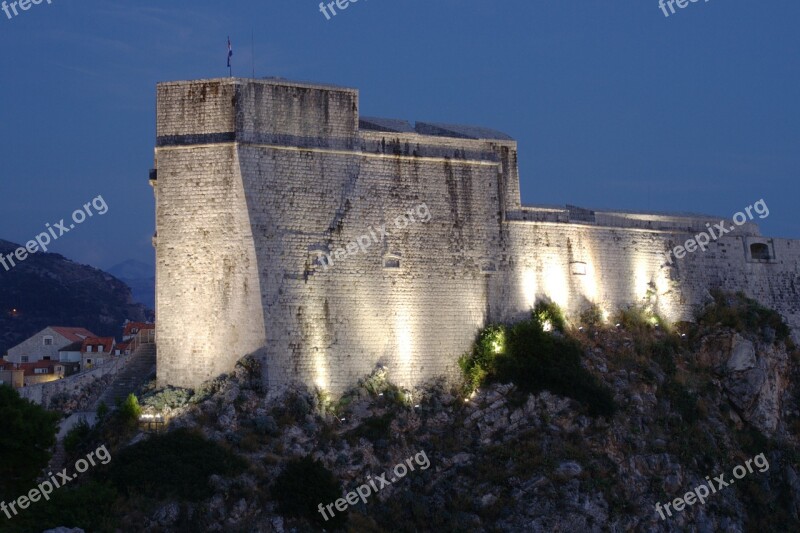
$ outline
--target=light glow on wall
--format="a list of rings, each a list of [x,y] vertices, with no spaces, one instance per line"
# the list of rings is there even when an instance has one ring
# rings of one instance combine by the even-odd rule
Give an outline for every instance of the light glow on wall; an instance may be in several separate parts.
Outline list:
[[[329,390],[329,376],[327,367],[328,363],[321,350],[317,347],[315,347],[314,362],[314,384],[321,390]]]
[[[522,286],[524,297],[524,302],[528,308],[533,308],[536,302],[537,290],[538,285],[536,272],[531,268],[529,268],[524,271],[522,281]]]
[[[566,309],[569,302],[568,265],[564,262],[563,258],[553,254],[544,257],[543,280],[544,294],[563,309]]]
[[[313,369],[314,375],[313,377],[315,386],[321,390],[325,391],[330,389],[329,362],[326,351],[323,344],[323,333],[322,328],[323,321],[320,316],[318,319],[311,322],[311,349],[313,352]]]
[[[632,257],[634,274],[633,279],[633,295],[634,301],[642,302],[646,298],[649,284],[653,277],[652,274],[652,268],[645,255],[636,254]]]
[[[395,328],[397,343],[397,350],[399,369],[400,374],[396,378],[404,385],[410,385],[413,354],[413,327],[409,311],[405,305],[400,305],[395,318]]]

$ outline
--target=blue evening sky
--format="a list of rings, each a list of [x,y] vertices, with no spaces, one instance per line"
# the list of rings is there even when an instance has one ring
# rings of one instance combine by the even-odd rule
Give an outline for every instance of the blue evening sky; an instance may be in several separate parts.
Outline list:
[[[523,202],[641,210],[702,212],[727,217],[764,197],[771,215],[759,223],[765,235],[800,238],[797,179],[800,172],[800,31],[800,3],[796,0],[700,0],[666,18],[655,0],[361,0],[327,22],[315,0],[51,0],[10,18],[0,13],[0,238],[23,243],[99,194],[108,202],[108,214],[90,219],[59,240],[52,249],[74,260],[105,268],[129,258],[152,262],[153,198],[146,176],[153,160],[155,85],[159,81],[226,76],[226,38],[230,34],[234,47],[234,75],[251,75],[251,30],[254,35],[256,75],[331,83],[360,89],[362,115],[480,125],[506,132],[518,140]]]

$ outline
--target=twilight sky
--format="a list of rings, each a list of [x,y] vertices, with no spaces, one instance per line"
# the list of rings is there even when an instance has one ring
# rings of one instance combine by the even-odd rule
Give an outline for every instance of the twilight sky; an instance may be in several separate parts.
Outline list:
[[[160,81],[226,76],[226,36],[234,42],[234,75],[252,75],[251,31],[254,38],[256,77],[273,76],[360,88],[362,115],[487,126],[507,133],[518,140],[523,204],[575,204],[587,207],[710,213],[725,218],[763,198],[771,210],[768,218],[758,221],[767,236],[800,238],[800,215],[796,207],[800,185],[800,31],[800,1],[702,0],[665,17],[655,0],[483,0],[361,0],[327,21],[316,0],[50,0],[8,17],[0,13],[0,238],[23,243],[101,194],[109,207],[105,215],[92,217],[59,239],[50,250],[103,269],[129,258],[153,262],[154,199],[146,177],[153,160],[155,84]]]

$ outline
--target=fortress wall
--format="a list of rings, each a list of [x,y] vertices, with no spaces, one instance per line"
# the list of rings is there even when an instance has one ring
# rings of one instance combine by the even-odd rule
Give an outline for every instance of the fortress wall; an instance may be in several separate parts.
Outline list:
[[[437,376],[455,374],[457,357],[469,348],[479,328],[488,322],[511,320],[525,316],[537,298],[548,296],[574,315],[595,301],[609,312],[651,298],[661,313],[671,320],[688,319],[711,287],[742,291],[784,314],[799,331],[800,242],[762,238],[753,224],[667,266],[663,253],[705,228],[703,217],[576,211],[596,224],[569,223],[571,210],[520,207],[516,143],[508,140],[480,140],[375,130],[393,122],[370,122],[371,130],[359,131],[357,90],[231,78],[159,85],[157,169],[157,291],[158,377],[162,383],[194,387],[203,380],[231,370],[238,358],[253,352],[265,361],[266,382],[276,388],[298,380],[339,394],[383,363],[393,382],[410,387]],[[391,235],[324,267],[320,258],[385,226]],[[395,228],[395,218],[425,202],[432,220]],[[768,242],[775,258],[766,264],[751,261],[747,252],[751,242]]]
[[[697,294],[707,288],[720,288],[732,292],[741,291],[768,307],[780,312],[797,334],[800,330],[800,241],[746,236],[726,240],[728,245],[723,252],[713,254],[695,252],[691,258],[675,261],[682,283]],[[758,262],[749,260],[748,247],[754,242],[763,242],[769,244],[774,254],[774,259],[769,262]]]
[[[201,80],[190,82],[159,83],[157,89],[157,136],[162,137],[225,133],[234,131],[235,113],[234,115],[235,86],[222,80]]]
[[[468,347],[487,314],[487,276],[480,274],[481,260],[498,255],[500,226],[497,198],[499,164],[487,161],[496,157],[488,143],[482,143],[485,159],[452,161],[442,159],[391,155],[392,150],[364,155],[312,150],[300,151],[262,146],[241,146],[239,152],[251,213],[261,278],[270,384],[276,386],[297,379],[340,393],[383,363],[396,383],[410,387],[432,377],[455,373],[457,356]],[[385,241],[335,262],[327,269],[314,262],[320,252],[342,247],[384,224],[390,234]],[[395,218],[425,202],[432,218],[427,224],[419,221],[397,230]],[[400,257],[400,269],[384,269],[384,260],[390,252]],[[430,145],[420,144],[420,150],[441,149],[436,138]]]
[[[156,290],[159,295],[157,312],[158,376],[160,381],[174,385],[194,387],[204,380],[230,370],[239,358],[264,346],[263,319],[261,315],[259,282],[246,202],[239,173],[236,149],[229,145],[215,147],[164,149],[158,150],[158,243],[156,253]]]
[[[236,124],[237,140],[241,142],[276,143],[304,147],[352,148],[358,131],[358,91],[353,89],[277,82],[272,80],[263,82],[246,80],[237,84],[237,107]]]
[[[158,89],[157,206],[156,286],[157,300],[158,376],[160,382],[179,386],[194,387],[204,380],[231,370],[237,358],[263,347],[263,319],[261,315],[260,292],[248,214],[236,150],[233,144],[188,144],[218,142],[224,138],[215,135],[231,132],[234,124],[233,86],[219,81],[193,83],[161,84]]]
[[[696,307],[708,301],[708,289],[718,288],[731,292],[740,291],[783,314],[794,328],[800,328],[798,309],[800,281],[798,269],[800,262],[800,242],[755,238],[759,242],[768,240],[774,243],[776,262],[766,263],[748,261],[746,247],[754,238],[748,234],[751,228],[743,226],[742,235],[724,237],[710,244],[705,252],[698,250],[668,264],[662,253],[682,243],[695,234],[674,233],[573,224],[509,222],[509,262],[504,265],[505,277],[498,281],[492,300],[493,315],[505,321],[520,318],[532,307],[536,299],[546,295],[575,316],[593,301],[609,312],[646,301],[649,289],[654,291],[652,301],[662,315],[671,320],[692,320]],[[573,274],[572,261],[586,262],[586,275]]]

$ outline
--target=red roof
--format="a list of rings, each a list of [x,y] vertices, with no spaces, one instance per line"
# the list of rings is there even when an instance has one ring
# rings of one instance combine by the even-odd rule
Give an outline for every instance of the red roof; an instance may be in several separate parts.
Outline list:
[[[69,340],[73,342],[81,341],[88,337],[96,337],[95,334],[83,328],[66,327],[62,327],[50,326],[50,328],[56,332]]]
[[[134,322],[130,322],[125,324],[123,334],[125,336],[130,336],[135,334],[131,331],[134,329],[141,331],[143,330],[154,329],[155,325],[150,323]]]
[[[24,370],[24,375],[27,376],[36,375],[40,375],[35,373],[35,369],[48,368],[52,369],[47,373],[54,373],[54,367],[60,363],[57,361],[39,361],[32,363],[22,363],[18,365],[18,369]]]
[[[106,337],[102,338],[94,337],[89,337],[83,341],[81,352],[84,353],[101,353],[97,348],[98,346],[102,346],[102,353],[107,353],[111,353],[115,340],[113,337]],[[87,346],[93,346],[92,352],[87,352]]]

